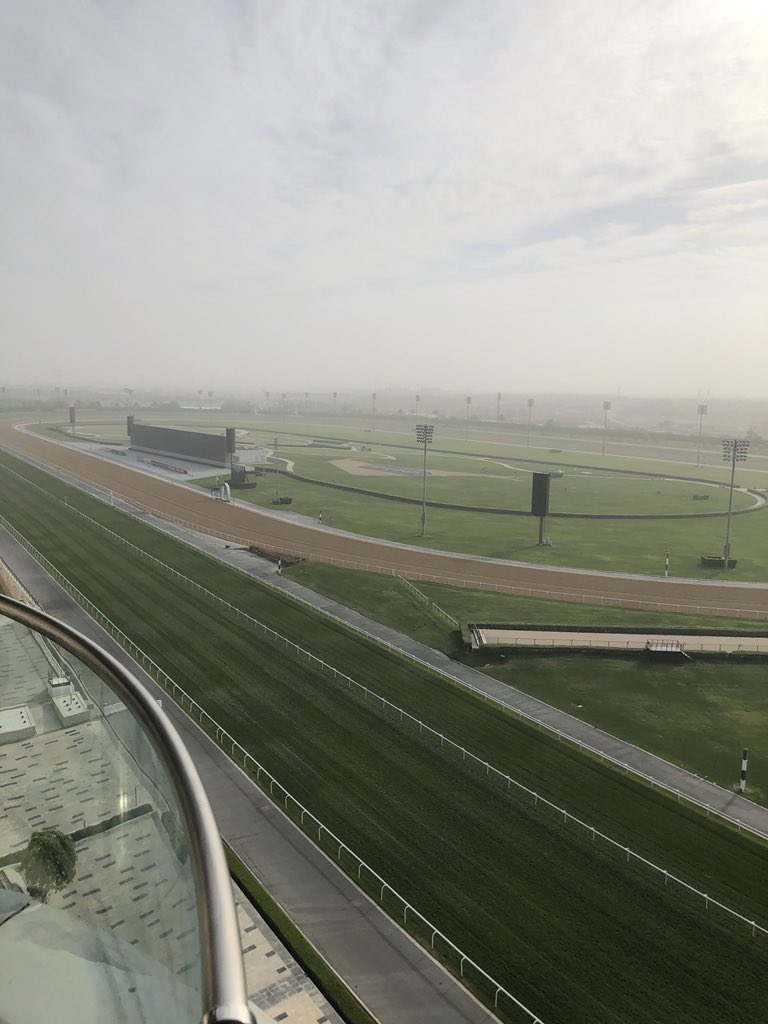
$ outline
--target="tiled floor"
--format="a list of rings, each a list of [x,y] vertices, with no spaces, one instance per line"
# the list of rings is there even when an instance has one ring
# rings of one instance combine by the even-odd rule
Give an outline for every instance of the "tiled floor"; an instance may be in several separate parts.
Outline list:
[[[267,1019],[295,1024],[342,1024],[341,1019],[318,991],[313,983],[296,963],[271,929],[260,917],[241,892],[235,886],[235,898],[241,935],[247,987],[250,1001]]]
[[[71,885],[49,897],[49,905],[113,933],[183,976],[196,977],[199,956],[194,891],[188,864],[179,864],[149,790],[130,755],[116,741],[112,719],[104,720],[97,709],[92,720],[64,729],[46,692],[49,664],[38,644],[24,627],[0,621],[0,707],[29,706],[36,728],[36,736],[0,746],[0,855],[23,849],[32,831],[51,826],[69,832],[105,821],[120,811],[147,804],[148,813],[78,842],[76,876]],[[341,1024],[341,1020],[238,889],[235,893],[249,998],[264,1019],[300,1024]]]

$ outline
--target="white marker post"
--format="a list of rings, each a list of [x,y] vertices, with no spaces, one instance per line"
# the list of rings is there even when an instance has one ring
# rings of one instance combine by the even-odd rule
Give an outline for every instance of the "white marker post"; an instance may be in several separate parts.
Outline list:
[[[748,760],[748,749],[744,748],[742,756],[742,760],[741,775],[739,787],[739,792],[743,794],[745,791]]]
[[[664,576],[667,577],[669,576],[669,572],[670,554],[668,550],[665,556],[665,569]]]

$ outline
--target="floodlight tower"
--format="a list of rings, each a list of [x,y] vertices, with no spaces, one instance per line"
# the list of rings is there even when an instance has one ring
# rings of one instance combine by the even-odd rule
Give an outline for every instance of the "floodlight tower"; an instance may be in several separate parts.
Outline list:
[[[371,401],[372,401],[371,408],[371,432],[375,431],[374,430],[374,424],[376,412],[376,399],[377,397],[376,392],[372,392]]]
[[[280,496],[279,481],[280,477],[279,468],[279,459],[278,438],[275,436],[274,443],[274,453],[276,477],[276,503],[280,504]]]
[[[497,396],[497,423],[501,423],[501,407],[502,393],[498,391]]]
[[[697,412],[699,419],[698,441],[696,466],[700,465],[701,446],[702,436],[702,426],[703,416],[708,413],[708,408],[707,404],[699,404],[697,408]]]
[[[420,394],[416,392],[415,399],[415,410],[417,417],[419,412]]]
[[[604,427],[602,445],[602,454],[604,457],[606,450],[606,439],[607,433],[608,413],[612,407],[611,401],[603,401],[604,421]]]
[[[416,427],[416,435],[418,443],[423,445],[423,488],[422,505],[421,536],[425,536],[426,528],[427,508],[426,504],[427,484],[427,445],[433,442],[434,426],[429,424],[418,424]]]
[[[722,440],[723,460],[731,462],[731,476],[729,492],[729,502],[727,520],[726,537],[724,549],[724,571],[728,571],[730,555],[730,537],[735,471],[736,461],[746,461],[750,444],[750,440],[734,438]]]
[[[468,442],[469,431],[470,409],[472,401],[471,396],[466,396],[466,419],[465,438]]]
[[[530,447],[531,423],[532,412],[535,402],[534,398],[528,398],[527,401],[528,414],[527,433],[527,446]]]

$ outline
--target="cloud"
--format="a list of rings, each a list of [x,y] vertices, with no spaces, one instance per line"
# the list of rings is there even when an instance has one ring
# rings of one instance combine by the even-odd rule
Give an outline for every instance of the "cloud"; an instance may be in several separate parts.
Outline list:
[[[15,0],[0,10],[0,77],[6,334],[25,342],[18,372],[39,372],[38,352],[65,352],[79,373],[131,372],[131,358],[150,358],[160,375],[178,371],[181,355],[200,345],[255,369],[268,350],[274,377],[295,372],[361,375],[386,345],[391,379],[411,372],[414,343],[442,353],[436,383],[460,386],[467,331],[473,323],[478,378],[504,351],[504,330],[522,304],[528,329],[567,367],[575,335],[585,357],[561,375],[565,386],[593,382],[605,353],[589,339],[620,329],[630,365],[632,348],[666,355],[678,345],[681,365],[700,359],[702,291],[712,324],[736,311],[744,360],[761,356],[768,310],[759,279],[768,254],[763,236],[767,175],[768,18],[748,3],[562,0],[525,5],[431,2],[185,2],[115,4]],[[190,373],[224,373],[211,356],[200,356]],[[649,319],[668,323],[662,342],[647,334]],[[576,310],[566,324],[553,307]],[[701,371],[719,380],[714,358]]]

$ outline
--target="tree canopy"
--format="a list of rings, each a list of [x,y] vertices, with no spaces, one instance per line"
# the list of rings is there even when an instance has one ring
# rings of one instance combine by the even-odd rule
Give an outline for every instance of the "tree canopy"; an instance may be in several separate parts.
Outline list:
[[[32,833],[21,863],[21,869],[24,874],[30,894],[38,896],[45,903],[50,893],[60,890],[73,881],[75,875],[76,855],[74,842],[70,836],[55,828],[48,828]]]

